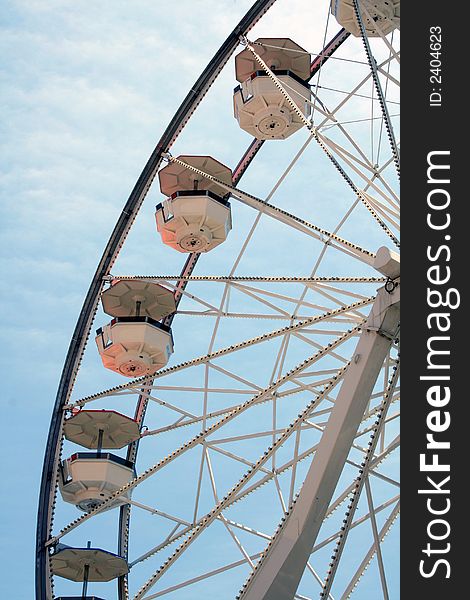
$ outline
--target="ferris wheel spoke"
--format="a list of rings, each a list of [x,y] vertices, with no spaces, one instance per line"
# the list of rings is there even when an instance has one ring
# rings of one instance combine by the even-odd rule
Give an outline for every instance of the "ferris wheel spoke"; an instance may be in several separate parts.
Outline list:
[[[314,454],[320,444],[316,443],[294,457],[275,470],[275,473],[279,476],[296,467],[301,462]],[[266,475],[247,488],[234,498],[234,502],[237,502],[261,487],[271,480],[274,475],[273,471],[269,471]],[[343,503],[354,488],[355,482],[348,487],[342,493],[330,506],[326,514],[326,519]],[[375,458],[371,463],[371,468],[378,464],[397,448],[395,440],[380,456]],[[300,434],[301,428],[298,427],[296,437]],[[254,463],[248,463],[252,465]]]
[[[386,181],[382,175],[385,170],[393,163],[393,157],[391,157],[380,166],[378,168],[372,179],[375,181],[376,178],[388,193],[384,194],[380,193],[381,197],[391,206],[389,208],[399,214],[400,206],[400,200],[398,196]],[[367,183],[367,185],[362,189],[365,194],[369,188],[372,184]],[[375,199],[375,203],[379,202],[376,196]]]
[[[350,153],[346,151],[340,146],[327,137],[319,133],[319,136],[325,144],[327,146],[333,151],[360,177],[365,181],[368,187],[373,187],[381,196],[385,196],[374,183],[372,178],[370,178],[350,160]],[[396,246],[399,246],[399,241],[376,211],[373,204],[375,198],[361,190],[353,183],[348,175],[347,178],[357,195],[373,217],[388,236],[392,240]],[[371,170],[374,176],[376,172],[372,166]]]
[[[395,438],[381,453],[370,460],[370,466],[368,467],[368,471],[374,470],[380,463],[390,456],[390,454],[396,450],[400,446],[399,438]],[[326,513],[326,518],[330,517],[345,501],[355,488],[355,482],[353,482],[342,491],[338,496],[330,505]],[[359,448],[359,451],[363,453],[367,450],[363,448]]]
[[[369,463],[364,466],[364,471],[375,476],[381,475],[375,469],[393,452],[399,447],[399,437],[396,437],[378,455],[375,455],[371,458]],[[356,487],[356,480],[355,480],[345,488],[329,506],[325,516],[326,519],[330,517],[347,499]],[[386,481],[392,485],[397,487],[397,482],[389,478],[385,477]],[[356,435],[356,439],[362,436],[363,432],[358,432]],[[357,449],[362,453],[366,453],[366,450],[358,447]],[[360,464],[357,469],[362,468]],[[367,420],[367,415],[363,420]]]
[[[359,156],[354,155],[351,151],[348,150],[338,142],[333,140],[323,133],[318,132],[318,136],[323,142],[327,146],[348,164],[348,166],[353,167],[356,173],[361,175],[366,181],[371,181],[363,171],[367,171],[371,174],[375,174],[376,170],[373,165],[353,139],[346,131],[340,122],[335,119],[333,125],[338,128],[341,132],[357,151]],[[362,170],[358,168],[362,166]]]
[[[346,157],[355,161],[365,169],[377,175],[377,165],[372,164],[367,158],[366,154],[362,150],[359,144],[356,143],[352,137],[346,130],[336,116],[334,111],[330,111],[318,97],[316,91],[315,96],[315,103],[307,99],[304,100],[315,108],[319,112],[325,116],[327,120],[333,121],[329,126],[324,120],[317,130],[318,138],[327,146],[329,146],[331,150],[339,152],[341,157],[345,159]],[[339,145],[321,134],[320,131],[333,126],[337,127],[353,147],[361,159],[355,156]],[[285,90],[291,90],[292,88],[278,81],[280,89],[285,87]],[[310,124],[304,119],[305,123],[310,130]],[[347,99],[356,95],[358,95],[353,92]],[[356,171],[363,177],[366,176],[359,171]],[[396,83],[396,79],[389,77]],[[388,71],[384,73],[389,75]],[[376,100],[380,102],[381,98]],[[387,62],[387,67],[390,65]],[[319,87],[317,82],[317,88]]]
[[[353,87],[351,91],[339,90],[332,89],[331,91],[339,92],[345,96],[341,101],[331,112],[331,114],[335,114],[349,101],[355,96],[361,97],[358,93],[361,88],[373,77],[370,71],[369,71],[366,76],[362,79]],[[377,64],[377,69],[382,69],[386,67],[393,59],[390,55],[388,58]],[[323,127],[328,119],[324,119],[317,127],[320,129]],[[366,98],[370,99],[370,95],[367,95]],[[323,87],[324,90],[328,88]],[[366,62],[361,64],[367,64]],[[320,89],[323,86],[319,86]]]
[[[183,416],[173,423],[169,425],[156,429],[143,432],[142,437],[161,434],[175,429],[200,423],[205,419],[213,419],[227,414],[236,409],[240,404],[236,404],[229,407],[194,417],[193,419],[185,419]],[[307,389],[309,387],[299,382],[295,388],[282,392],[278,392],[278,397],[281,398],[297,393],[301,389]],[[326,379],[318,381],[316,385],[324,385],[332,378],[330,377]],[[331,370],[329,374],[333,375],[337,374],[337,370]],[[290,381],[296,381],[295,378],[291,378]],[[324,396],[328,400],[328,396]]]
[[[277,320],[284,321],[292,319],[292,315],[283,312],[283,314],[262,313],[250,312],[243,313],[237,312],[229,312],[218,310],[216,311],[177,310],[176,314],[188,316],[203,317],[215,317],[218,319],[227,319],[231,318],[238,319],[249,319]],[[296,321],[308,319],[308,315],[298,315],[293,318]]]
[[[218,517],[218,520],[222,521],[225,528],[238,549],[245,559],[250,565],[252,567],[254,566],[252,561],[245,549],[237,537],[234,533],[223,514],[222,512]],[[203,447],[203,451],[205,455],[205,462],[209,475],[213,497],[215,503],[218,504],[220,500],[217,491],[215,479],[213,471],[209,454],[207,447]]]
[[[368,170],[374,173],[374,166],[368,158],[366,154],[358,143],[353,139],[352,135],[348,132],[344,126],[346,124],[350,124],[351,122],[342,122],[332,113],[328,111],[330,117],[333,122],[322,127],[320,131],[324,131],[330,128],[337,128],[343,135],[357,153],[358,157],[344,149],[343,150],[349,157]],[[362,120],[356,120],[352,122],[363,122]]]
[[[372,97],[371,99],[370,95],[362,94],[358,93],[357,89],[361,89],[356,87],[354,92],[350,92],[343,89],[333,88],[329,86],[318,85],[318,89],[337,93],[346,96],[350,99],[355,97],[358,98],[363,98],[375,102],[379,102],[378,98]],[[393,106],[396,105],[397,107],[400,103],[389,99],[389,104]],[[370,78],[370,74],[366,79],[361,82],[360,87],[364,85],[364,83]],[[327,126],[325,120],[322,125],[318,127],[321,129]],[[391,63],[390,58],[386,65],[386,66]],[[383,69],[383,66],[378,66],[379,70]],[[361,64],[367,64],[365,61]],[[328,114],[334,114],[329,112]]]
[[[266,533],[257,530],[241,523],[236,522],[224,516],[225,521],[234,527],[250,534],[254,536],[259,537],[264,540],[270,540],[271,536]]]
[[[359,28],[372,75],[377,95],[379,99],[381,108],[395,163],[398,175],[400,174],[400,160],[398,148],[396,141],[392,124],[378,74],[377,69],[377,65],[372,53],[359,7],[358,0],[353,0],[354,11]]]
[[[301,96],[305,103],[313,107],[314,111],[326,118],[323,125],[316,130],[319,137],[332,151],[336,151],[340,156],[345,157],[355,162],[364,169],[372,173],[376,173],[378,167],[367,158],[367,156],[358,143],[354,139],[344,126],[349,124],[373,121],[384,119],[380,116],[343,121],[327,108],[326,104],[316,94],[314,103],[305,96]],[[337,141],[336,143],[321,133],[335,127],[343,134],[345,138],[356,152],[357,156],[342,146]],[[283,83],[283,87],[287,93],[292,92],[298,94],[293,88],[285,83]],[[382,69],[381,72],[384,72],[393,83],[399,83],[387,72]],[[313,137],[309,137],[302,150]],[[358,94],[351,94],[351,97],[358,96]],[[396,114],[391,116],[397,117],[400,115]],[[378,99],[372,98],[378,102]]]
[[[262,387],[249,380],[236,374],[232,371],[230,371],[212,362],[207,362],[208,366],[215,371],[222,373],[230,378],[232,378],[237,381],[244,384],[254,391],[254,393],[261,391]]]
[[[356,481],[351,500],[346,514],[344,530],[342,536],[338,539],[324,583],[322,595],[324,597],[330,590],[345,546],[349,531],[349,527],[356,511],[361,493],[366,481],[371,464],[374,458],[374,453],[379,439],[378,430],[382,426],[393,398],[394,391],[399,377],[399,365],[397,365],[389,382],[386,393],[382,402],[378,419],[376,423],[379,427],[372,433],[368,448],[365,454],[359,476]],[[391,442],[392,447],[398,443],[396,439]]]
[[[372,469],[368,470],[369,475],[381,480],[394,486],[399,487],[400,483],[396,480],[386,476],[376,470]],[[354,466],[358,468],[360,468],[359,464],[348,461],[348,464],[352,464]]]
[[[348,485],[329,506],[324,519],[327,519],[346,501],[348,497],[355,488],[355,481]],[[279,468],[277,472],[280,474],[290,469],[295,469],[297,464],[314,453],[318,446],[317,444],[299,454]],[[379,456],[374,458],[371,462],[370,469],[374,469],[377,465],[389,456],[398,447],[397,440],[394,440]],[[263,485],[272,476],[272,472],[263,479],[261,479],[258,485]],[[257,488],[247,488],[250,492]],[[360,433],[355,436],[358,437]],[[300,437],[300,432],[298,434]]]
[[[339,157],[353,170],[355,174],[365,182],[365,187],[360,192],[367,202],[381,203],[379,197],[392,208],[397,208],[398,197],[382,175],[387,166],[393,162],[393,157],[382,166],[369,164],[367,170],[372,174],[369,175],[355,165],[352,161],[358,162],[357,158],[329,137],[319,133],[319,135],[332,152],[336,152]],[[371,187],[377,195],[376,198],[365,192]]]
[[[170,374],[175,373],[190,367],[201,365],[218,358],[248,347],[279,337],[289,332],[296,331],[322,321],[329,320],[334,317],[348,312],[357,308],[369,306],[375,298],[371,297],[327,312],[318,316],[311,317],[299,323],[295,323],[251,339],[228,346],[227,347],[165,369],[161,370],[151,377],[143,377],[101,392],[85,397],[65,406],[63,410],[72,410],[73,408],[82,406],[92,401],[95,401],[108,396],[116,395],[121,393],[130,394],[140,392],[141,388],[151,389],[152,385],[151,380],[158,379]]]
[[[217,453],[246,466],[252,468],[256,468],[256,462],[253,461],[220,447],[220,444],[229,443],[236,441],[240,441],[240,439],[235,439],[228,438],[224,439],[215,440],[207,444],[207,448],[211,451]],[[272,471],[264,467],[260,467],[259,472],[269,476],[273,475]],[[262,436],[254,436],[250,438],[242,438],[243,440],[250,439],[254,439],[254,437],[264,437]],[[283,430],[279,430],[274,433],[281,434]],[[273,432],[269,432],[267,435],[271,436]]]
[[[368,188],[373,188],[376,193],[389,203],[391,202],[390,198],[384,192],[374,181],[374,176],[383,186],[385,182],[380,176],[380,172],[375,165],[369,162],[365,165],[356,157],[337,142],[320,132],[318,135],[324,143],[331,151],[336,153],[341,160],[358,176],[365,182]],[[365,170],[369,172],[372,175],[368,175]],[[364,167],[362,170],[357,165]],[[359,195],[358,188],[355,189]]]
[[[254,567],[254,563],[242,545],[225,518],[221,514],[218,520],[221,520],[229,533],[230,536],[233,540],[235,544],[240,551],[240,552],[244,557],[246,561],[252,569]]]
[[[160,398],[148,392],[146,396],[149,401],[155,402],[155,403],[179,414],[181,418],[185,418],[190,420],[196,418],[196,415],[185,410]],[[163,388],[152,387],[152,389],[158,390]]]
[[[313,373],[301,373],[290,379],[290,382],[296,384],[296,387],[286,391],[278,392],[277,397],[282,398],[296,393],[302,389],[317,392],[316,388],[327,384],[330,380],[332,375],[337,373],[337,370],[329,370],[327,371],[320,371]],[[204,415],[199,415],[191,419],[189,418],[181,417],[172,424],[153,430],[147,430],[143,432],[142,437],[147,437],[153,435],[158,435],[181,427],[185,427],[199,423],[204,420]],[[226,415],[240,405],[236,404],[223,409],[205,414],[205,419],[213,419],[219,416]],[[322,379],[315,380],[315,386],[305,384],[300,380],[304,377],[318,376],[327,373],[329,377]],[[320,415],[330,412],[330,408],[319,411],[317,409],[313,414]],[[365,416],[368,418],[376,412],[376,408],[371,413]],[[360,434],[367,432],[367,430],[361,430]],[[328,394],[324,399],[330,400]],[[397,415],[392,418],[396,418]]]
[[[398,222],[399,217],[398,213],[371,196],[367,195],[369,202],[376,212],[382,215],[383,219],[391,225],[396,231],[400,231],[400,226]]]
[[[329,307],[313,303],[308,301],[283,294],[239,283],[234,283],[232,287],[237,290],[261,302],[266,303],[266,301],[260,296],[264,296],[272,298],[276,300],[284,301],[302,308],[307,308],[317,310],[325,313]],[[280,311],[279,307],[278,307],[270,303],[267,305]],[[344,301],[336,301],[335,304],[344,305]]]
[[[168,154],[166,158],[169,162],[178,164],[216,183],[229,192],[237,199],[249,206],[256,209],[261,213],[276,219],[302,232],[307,234],[324,243],[336,242],[338,248],[346,250],[360,260],[372,266],[375,254],[322,228],[285,211],[253,195],[231,186],[211,175]]]
[[[309,561],[307,563],[307,570],[314,578],[316,582],[320,585],[322,585],[322,581],[320,577],[316,571],[314,570]],[[334,598],[330,593],[328,596],[328,600],[334,600]]]
[[[149,506],[137,501],[130,499],[126,499],[126,503],[148,512],[152,514],[157,515],[179,525],[182,525],[186,527],[190,527],[191,523],[176,516],[170,514],[164,511],[162,511],[154,507]]]
[[[313,347],[318,349],[321,348],[321,344],[320,344],[313,339],[311,339],[303,335],[299,332],[295,332],[295,337],[300,339]],[[331,349],[330,356],[345,364],[348,362],[348,359],[336,352]]]
[[[307,285],[312,289],[318,292],[326,297],[331,299],[336,302],[338,301],[333,294],[336,294],[336,298],[341,300],[338,302],[342,302],[341,298],[345,296],[349,298],[353,298],[357,300],[364,299],[365,297],[364,295],[349,288],[348,289],[344,288],[337,287],[337,285],[332,285],[337,282],[331,281],[333,282],[320,282]]]
[[[377,429],[375,425],[376,424],[372,425],[369,425],[365,427],[360,430],[360,434],[361,436],[366,434]],[[383,426],[381,423],[381,427],[385,426],[386,424],[395,419],[398,415],[394,415],[390,417],[383,420]],[[379,430],[380,432],[380,427]]]
[[[362,562],[347,586],[341,597],[346,599],[350,597],[354,591],[360,579],[368,567],[374,556],[376,547],[375,542],[374,542],[369,549]],[[397,502],[394,508],[382,527],[379,532],[378,536],[382,541],[389,531],[400,512],[400,502]]]
[[[290,318],[290,313],[264,298],[260,295],[271,297],[278,300],[282,300],[290,302],[296,302],[291,298],[277,293],[265,291],[237,283],[230,287],[241,292],[254,299],[260,303],[280,313],[285,317]],[[304,306],[309,308],[313,308],[324,312],[327,308],[306,303]]]
[[[394,77],[390,74],[388,70],[386,70],[382,67],[378,67],[378,71],[387,78],[390,82],[394,83],[397,87],[400,87],[400,82]]]
[[[338,540],[342,534],[342,530],[340,529],[316,544],[312,550],[311,556],[323,548]],[[374,514],[376,515],[393,505],[394,507],[401,496],[398,494],[383,502],[379,505],[374,507]],[[349,529],[351,530],[362,525],[371,518],[371,513],[369,509],[365,514],[351,522]],[[323,586],[323,581],[320,582]]]
[[[234,282],[289,283],[304,283],[310,286],[320,285],[324,283],[370,283],[385,282],[387,278],[381,277],[346,277],[330,276],[314,277],[278,276],[274,277],[264,276],[227,276],[193,275],[189,276],[179,275],[156,275],[111,275],[105,279],[108,281],[124,279],[129,280],[146,280],[164,284],[168,284],[173,280],[193,282],[219,282],[231,284]]]
[[[129,563],[129,567],[132,568],[136,565],[144,561],[153,556],[162,550],[167,548],[179,540],[186,535],[193,529],[194,525],[192,524],[182,529],[178,530],[180,526],[178,525],[172,530],[169,533],[162,542],[152,548]]]
[[[226,565],[192,578],[166,588],[158,592],[152,594],[145,597],[145,600],[154,600],[183,588],[194,584],[227,571],[241,566],[247,563],[247,559],[241,559]],[[256,560],[260,555],[260,553],[250,555],[250,561]]]
[[[328,111],[331,116],[332,126],[336,125],[337,121],[335,115],[345,108],[348,102],[355,97],[363,96],[357,92],[372,78],[372,74],[370,70],[366,77],[361,80],[353,89],[351,92],[347,92],[323,86],[323,89],[339,92],[345,95],[342,101],[333,108],[335,109]],[[391,158],[386,161],[382,167],[379,166],[378,154],[375,166],[376,171],[373,178],[377,178],[391,196],[398,202],[398,198],[396,194],[390,187],[386,181],[382,176],[382,173],[387,166],[394,161],[393,153]],[[378,70],[388,73],[392,59],[392,55],[387,59],[377,65]],[[364,191],[372,185],[377,194],[383,195],[383,191],[370,181]],[[318,126],[318,130],[321,131],[328,126],[328,119],[324,119]],[[367,160],[365,155],[360,149],[358,151],[360,155]],[[357,146],[351,138],[350,141],[357,150]],[[376,99],[372,97],[371,100],[380,102],[379,98]],[[343,133],[349,139],[346,131],[344,129]],[[383,196],[386,201],[388,201],[387,196]],[[386,66],[388,71],[383,71]],[[381,131],[383,121],[381,119]],[[379,150],[380,144],[381,134],[379,140]],[[369,98],[369,95],[363,97]]]

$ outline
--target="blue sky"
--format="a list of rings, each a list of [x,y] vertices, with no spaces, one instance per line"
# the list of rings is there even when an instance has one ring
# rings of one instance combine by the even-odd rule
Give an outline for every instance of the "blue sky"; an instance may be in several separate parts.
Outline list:
[[[0,40],[2,104],[1,130],[1,258],[2,268],[1,323],[4,431],[0,441],[3,458],[1,543],[5,549],[0,592],[3,597],[27,600],[33,597],[33,565],[37,502],[43,452],[57,384],[74,325],[95,267],[120,211],[155,144],[190,86],[236,23],[252,3],[246,0],[206,0],[196,3],[186,0],[170,3],[159,0],[72,2],[53,0],[6,1],[2,3]],[[211,154],[233,168],[251,139],[237,128],[232,116],[231,91],[235,82],[232,64],[228,65],[173,153]],[[123,253],[116,267],[124,273],[178,273],[183,257],[162,247],[154,229],[154,206],[162,197],[155,185],[130,235],[128,253]],[[246,175],[242,187],[264,198],[301,142],[293,139],[286,142],[287,153],[266,150],[255,173]],[[304,16],[289,25],[297,41],[313,52],[322,46],[327,4],[305,7],[297,0],[289,4],[291,12]],[[328,207],[342,195],[342,182],[324,180],[319,169],[315,176],[318,223],[328,228],[335,225]],[[295,274],[307,275],[312,264],[307,252],[291,253],[283,247],[269,274],[283,274],[294,265]],[[300,162],[293,181],[285,184],[285,197],[296,198],[301,210],[310,203],[311,177]],[[83,393],[113,385],[115,380],[106,373],[98,383],[96,356],[83,363],[88,375],[76,384]],[[263,22],[259,35],[283,36],[285,13],[272,11]],[[235,214],[239,237],[248,230],[252,218],[244,206]],[[212,273],[225,274],[228,269],[225,254],[210,257]],[[283,232],[276,223],[257,241],[261,247]],[[245,266],[247,272],[267,269],[255,252]],[[177,363],[198,348],[181,344],[182,332]],[[361,213],[348,229],[353,235],[368,216]],[[379,232],[368,239],[373,251],[385,241]],[[226,255],[239,248],[240,238],[233,232]],[[228,329],[218,345],[241,332]],[[370,274],[366,267],[353,274]],[[343,267],[332,258],[330,266]],[[352,200],[344,200],[344,211]],[[330,25],[333,34],[339,27]]]

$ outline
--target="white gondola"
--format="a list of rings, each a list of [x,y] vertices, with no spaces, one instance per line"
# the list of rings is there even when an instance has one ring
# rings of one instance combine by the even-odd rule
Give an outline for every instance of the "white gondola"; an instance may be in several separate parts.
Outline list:
[[[400,26],[400,0],[361,0],[358,4],[361,17],[366,33],[368,37],[377,37],[381,34],[386,35]],[[353,0],[331,0],[331,12],[335,17],[339,24],[356,37],[361,37],[361,30],[355,12]]]
[[[138,377],[154,373],[166,365],[173,351],[173,340],[170,328],[148,317],[124,317],[113,319],[110,323],[97,330],[95,340],[104,366],[109,369],[128,377]]]
[[[178,251],[187,253],[191,252],[198,253],[207,252],[224,242],[232,226],[230,205],[227,199],[227,190],[212,180],[190,170],[183,165],[176,163],[171,163],[159,172],[161,192],[168,198],[156,207],[156,223],[163,242]],[[179,156],[178,159],[221,181],[227,185],[232,185],[232,174],[229,168],[209,156]]]
[[[90,453],[80,452],[63,461],[59,481],[60,492],[64,501],[73,504],[82,510],[89,511],[97,506],[107,499],[115,492],[134,478],[135,474],[133,464],[118,456],[108,453]],[[130,492],[126,492],[118,499],[110,503],[107,508],[111,508],[130,498]]]
[[[113,281],[111,287],[103,292],[101,297],[104,312],[115,317],[110,323],[97,330],[95,339],[104,367],[128,377],[136,377],[151,374],[166,365],[173,350],[173,341],[171,329],[157,321],[177,310],[176,308],[173,291],[151,281],[144,280],[121,279]]]
[[[241,84],[234,89],[234,115],[241,128],[256,138],[262,140],[285,139],[303,127],[304,123],[274,82],[262,68],[250,50],[246,49],[237,55],[235,60],[236,78]],[[307,81],[310,75],[310,55],[300,46],[288,38],[259,38],[254,43],[255,50],[280,81],[288,94],[307,119],[311,114],[310,104],[311,92]]]

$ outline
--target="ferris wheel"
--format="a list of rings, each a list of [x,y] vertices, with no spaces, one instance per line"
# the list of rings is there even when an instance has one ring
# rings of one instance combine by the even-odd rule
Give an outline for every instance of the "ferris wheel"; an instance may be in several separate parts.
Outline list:
[[[397,534],[394,525],[399,515],[399,317],[400,295],[399,223],[399,0],[332,0],[315,8],[324,20],[312,22],[300,2],[258,0],[239,22],[193,85],[150,156],[116,223],[89,288],[67,354],[54,407],[44,461],[37,525],[36,598],[43,600],[111,600],[191,599],[289,600],[398,598]]]

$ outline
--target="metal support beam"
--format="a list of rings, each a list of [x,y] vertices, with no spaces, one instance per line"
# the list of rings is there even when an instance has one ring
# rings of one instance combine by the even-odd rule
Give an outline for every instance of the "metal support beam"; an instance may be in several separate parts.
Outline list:
[[[283,525],[279,529],[246,584],[239,597],[245,600],[292,600],[295,594],[323,521],[355,436],[364,414],[382,365],[398,332],[399,322],[399,285],[390,292],[381,287],[379,291],[354,353],[353,358],[344,379],[329,420],[299,495]]]

